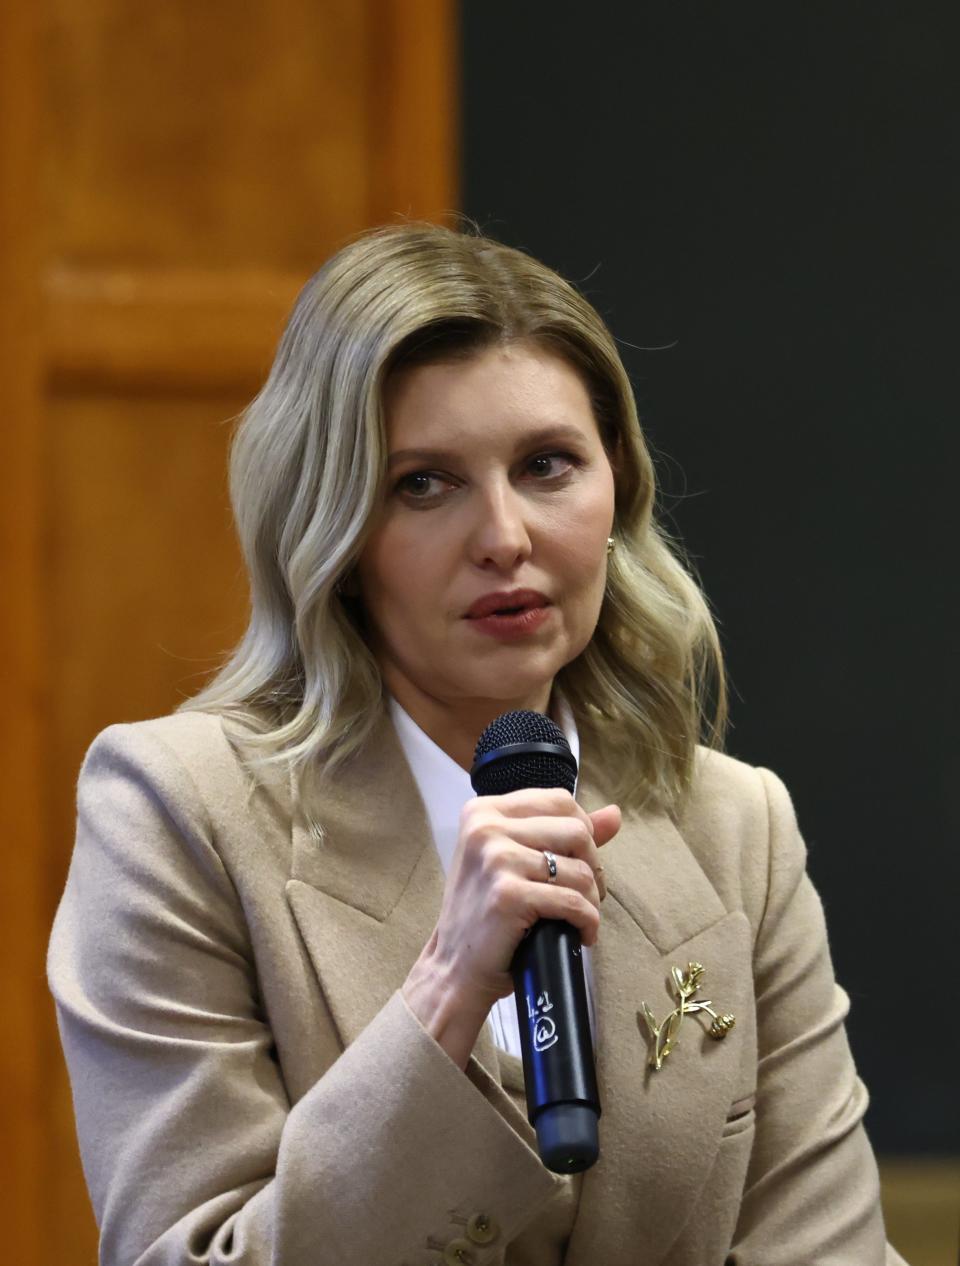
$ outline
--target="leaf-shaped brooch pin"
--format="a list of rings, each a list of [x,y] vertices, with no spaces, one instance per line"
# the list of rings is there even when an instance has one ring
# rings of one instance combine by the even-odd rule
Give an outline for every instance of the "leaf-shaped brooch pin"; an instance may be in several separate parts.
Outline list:
[[[646,1002],[642,1002],[642,1013],[652,1043],[649,1064],[654,1070],[660,1070],[665,1060],[679,1040],[680,1028],[683,1016],[700,1012],[707,1014],[712,1020],[707,1034],[716,1041],[723,1040],[735,1024],[735,1017],[727,1012],[719,1014],[714,1010],[712,1000],[695,1000],[704,971],[703,965],[697,962],[689,962],[685,973],[675,966],[670,970],[678,1005],[659,1025]]]

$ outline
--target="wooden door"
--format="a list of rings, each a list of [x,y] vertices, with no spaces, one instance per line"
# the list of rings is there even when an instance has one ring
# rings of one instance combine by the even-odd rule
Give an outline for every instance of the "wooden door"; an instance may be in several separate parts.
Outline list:
[[[226,499],[226,455],[232,420],[258,387],[295,292],[326,256],[362,228],[403,216],[441,219],[456,207],[454,0],[250,0],[169,0],[137,6],[115,0],[37,0],[0,8],[0,387],[5,405],[0,450],[7,485],[0,516],[6,611],[0,645],[8,669],[2,767],[7,849],[0,907],[2,976],[9,1029],[2,1044],[4,1103],[3,1187],[9,1261],[75,1266],[96,1261],[96,1238],[77,1159],[69,1094],[43,975],[43,951],[73,843],[74,783],[84,749],[104,724],[166,713],[197,686],[242,630],[247,600]]]

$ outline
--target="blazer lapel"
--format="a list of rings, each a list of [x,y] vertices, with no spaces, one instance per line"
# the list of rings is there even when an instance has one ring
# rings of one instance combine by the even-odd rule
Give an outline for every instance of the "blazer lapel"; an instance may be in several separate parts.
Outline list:
[[[601,850],[608,892],[593,960],[598,1006],[597,1076],[603,1112],[600,1123],[601,1160],[584,1175],[578,1216],[566,1258],[568,1266],[621,1261],[629,1244],[629,1260],[660,1262],[685,1223],[676,1211],[691,1210],[712,1166],[727,1113],[755,1071],[750,929],[742,913],[728,914],[703,871],[666,814],[627,815],[618,836]],[[684,1017],[678,1043],[659,1071],[649,1068],[650,1041],[641,1015],[644,1001],[660,1023],[678,1003],[671,991],[671,967],[686,970],[689,961],[701,962],[705,970],[699,997],[714,1000],[718,1011],[733,1013],[738,1023],[724,1042],[711,1040],[696,1016]],[[605,802],[584,776],[578,797],[589,810]]]
[[[294,816],[292,871],[285,891],[344,1047],[352,1043],[398,989],[432,933],[441,907],[445,880],[421,799],[386,712],[360,755],[333,773],[322,790],[323,815],[320,838],[302,819]],[[473,1052],[493,1078],[499,1080],[495,1045],[485,1025]]]

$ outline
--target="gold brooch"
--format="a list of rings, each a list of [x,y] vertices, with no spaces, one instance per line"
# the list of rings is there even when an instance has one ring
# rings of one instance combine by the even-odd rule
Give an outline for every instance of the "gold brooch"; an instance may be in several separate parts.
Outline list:
[[[649,1064],[652,1069],[659,1070],[679,1039],[680,1026],[684,1015],[703,1012],[710,1016],[712,1021],[708,1033],[713,1040],[722,1041],[735,1024],[735,1017],[731,1014],[716,1014],[711,1000],[693,1000],[699,988],[704,969],[703,965],[697,962],[689,962],[685,973],[675,966],[670,969],[679,1005],[658,1025],[646,1002],[642,1003],[642,1012],[652,1043]]]

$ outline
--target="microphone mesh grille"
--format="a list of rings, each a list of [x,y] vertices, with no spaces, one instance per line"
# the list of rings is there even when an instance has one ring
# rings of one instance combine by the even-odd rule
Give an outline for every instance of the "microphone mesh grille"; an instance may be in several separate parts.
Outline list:
[[[478,795],[499,795],[526,788],[563,788],[573,793],[576,780],[576,770],[560,757],[547,753],[510,754],[502,760],[493,761],[473,774],[473,786]],[[503,714],[492,722],[482,733],[476,747],[475,761],[497,748],[513,744],[538,742],[554,744],[569,752],[569,745],[561,729],[547,717],[535,712],[520,710]]]

